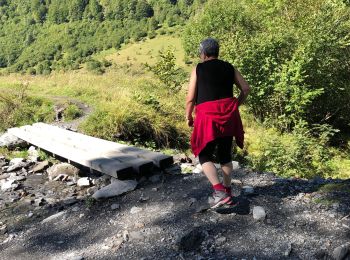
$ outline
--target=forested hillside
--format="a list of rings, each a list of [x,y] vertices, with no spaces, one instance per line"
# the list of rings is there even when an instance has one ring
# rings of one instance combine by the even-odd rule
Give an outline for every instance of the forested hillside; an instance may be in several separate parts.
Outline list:
[[[141,0],[39,0],[22,1],[18,0],[0,0],[0,68],[7,68],[12,72],[26,72],[32,74],[48,74],[53,70],[66,69],[78,69],[81,64],[89,59],[91,54],[107,49],[114,48],[118,49],[122,44],[133,40],[138,41],[145,37],[152,38],[156,36],[155,30],[160,29],[159,34],[164,34],[167,28],[184,24],[201,6],[204,0],[153,0],[149,1]]]

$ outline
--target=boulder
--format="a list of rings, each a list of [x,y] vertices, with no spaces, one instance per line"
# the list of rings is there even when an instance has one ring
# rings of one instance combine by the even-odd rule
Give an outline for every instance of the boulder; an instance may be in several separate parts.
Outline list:
[[[61,163],[54,165],[47,169],[49,180],[53,180],[62,175],[65,175],[73,178],[78,176],[79,170],[79,169],[72,165],[67,163]]]
[[[94,193],[92,197],[97,200],[116,196],[120,195],[127,192],[135,189],[137,185],[137,181],[131,180],[127,180],[123,181],[119,180],[114,180],[111,184],[104,187]]]
[[[20,139],[13,135],[9,133],[5,133],[0,136],[0,147],[5,147],[9,149],[13,149],[17,147],[23,147],[21,148],[27,147],[27,143],[24,140]]]
[[[34,173],[39,172],[44,170],[49,166],[49,162],[46,160],[41,162],[40,162],[35,165],[32,170]]]

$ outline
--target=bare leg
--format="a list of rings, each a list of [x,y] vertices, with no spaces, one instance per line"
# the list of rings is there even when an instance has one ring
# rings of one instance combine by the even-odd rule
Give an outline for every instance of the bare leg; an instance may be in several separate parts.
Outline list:
[[[229,162],[229,163],[222,165],[221,166],[223,173],[223,185],[226,187],[230,187],[231,185],[231,174],[233,170],[233,167],[232,162]]]
[[[219,184],[220,182],[218,177],[217,170],[214,164],[215,163],[210,162],[206,162],[202,164],[203,171],[206,176],[211,184],[214,185]]]

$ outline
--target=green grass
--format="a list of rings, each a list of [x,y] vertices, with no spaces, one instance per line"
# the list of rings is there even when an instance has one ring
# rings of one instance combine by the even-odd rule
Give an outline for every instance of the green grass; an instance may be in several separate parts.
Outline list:
[[[189,73],[191,66],[185,65],[183,60],[184,54],[179,37],[171,35],[162,35],[152,39],[126,45],[118,51],[112,49],[96,54],[93,58],[101,61],[105,59],[112,62],[112,66],[105,68],[105,73],[101,74],[92,73],[83,68],[75,71],[59,72],[54,72],[49,75],[37,75],[37,76],[14,74],[0,76],[0,92],[18,91],[20,85],[27,84],[30,95],[46,99],[53,99],[57,97],[69,97],[82,101],[93,108],[93,113],[78,127],[86,134],[118,142],[122,141],[154,149],[161,147],[168,153],[183,152],[191,154],[188,146],[191,129],[187,127],[184,121],[184,102],[186,94],[187,84],[184,84],[178,93],[170,93],[166,86],[162,85],[142,64],[146,62],[154,63],[160,49],[174,46],[178,66],[184,67]],[[268,128],[255,120],[253,116],[246,112],[244,106],[240,108],[244,126],[246,143],[244,150],[237,149],[236,158],[240,160],[256,170],[267,171],[273,171],[280,175],[289,176],[311,177],[322,172],[323,177],[344,178],[350,178],[350,161],[347,156],[349,152],[331,151],[335,155],[324,165],[318,161],[316,165],[297,160],[293,161],[293,157],[304,150],[296,141],[295,135],[287,134],[282,135],[274,129]],[[78,108],[73,106],[68,109],[68,118],[73,119],[79,114]],[[319,170],[315,172],[309,166]],[[271,145],[274,149],[271,154]]]

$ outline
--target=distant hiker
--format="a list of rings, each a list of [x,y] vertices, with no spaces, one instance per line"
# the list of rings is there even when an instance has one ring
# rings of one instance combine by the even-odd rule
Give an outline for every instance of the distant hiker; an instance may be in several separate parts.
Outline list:
[[[234,136],[238,146],[243,149],[244,133],[243,128],[238,108],[245,100],[250,90],[251,89],[238,70],[233,67],[230,63],[218,59],[219,51],[219,44],[215,39],[209,38],[201,42],[199,49],[199,53],[201,61],[193,70],[190,79],[188,92],[186,100],[186,117],[188,126],[194,127],[191,138],[191,145],[194,155],[199,158],[199,161],[202,166],[204,173],[213,187],[214,191],[213,195],[209,199],[210,208],[215,208],[225,205],[235,205],[232,199],[231,184],[231,172],[233,171],[232,160],[232,144]],[[217,149],[217,159],[221,166],[223,173],[223,184],[219,180],[217,170],[214,164],[214,152],[216,147]],[[233,87],[234,83],[240,90],[240,94],[237,98],[233,96]],[[195,108],[195,118],[193,118],[192,113]]]

